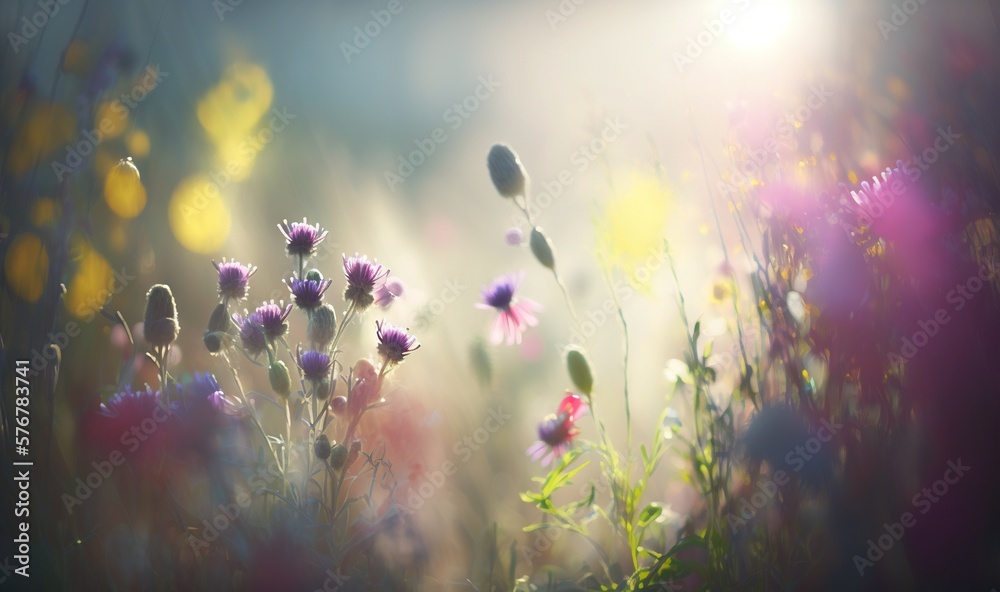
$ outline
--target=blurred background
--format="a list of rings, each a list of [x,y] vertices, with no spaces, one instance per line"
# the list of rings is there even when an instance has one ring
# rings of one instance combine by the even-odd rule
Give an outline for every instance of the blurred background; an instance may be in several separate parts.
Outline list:
[[[520,531],[539,515],[518,497],[543,470],[523,453],[537,438],[537,424],[572,386],[561,359],[570,343],[586,347],[596,376],[595,396],[612,439],[624,446],[622,329],[613,306],[617,296],[629,323],[632,441],[655,438],[663,407],[676,407],[679,425],[689,421],[682,401],[687,340],[678,310],[677,292],[718,353],[715,401],[724,407],[740,379],[732,298],[753,311],[753,252],[762,248],[760,228],[726,191],[751,190],[780,167],[783,181],[804,191],[836,193],[932,146],[942,127],[963,139],[937,152],[944,163],[927,176],[958,176],[964,168],[995,172],[996,114],[974,109],[996,99],[997,5],[986,1],[934,2],[745,0],[674,2],[372,0],[363,2],[228,0],[7,2],[1,6],[4,176],[0,188],[0,232],[3,236],[3,341],[7,359],[28,357],[41,373],[36,404],[45,406],[52,437],[43,485],[56,518],[35,550],[37,565],[72,565],[80,556],[114,564],[101,517],[65,521],[61,498],[93,458],[78,452],[79,418],[119,386],[124,363],[133,387],[156,382],[157,370],[101,310],[116,313],[139,335],[146,291],[159,282],[173,288],[181,329],[170,363],[176,377],[211,371],[227,393],[236,389],[228,369],[201,341],[218,296],[213,262],[227,257],[258,266],[245,307],[290,297],[283,282],[296,270],[276,225],[306,219],[330,231],[309,264],[334,281],[330,296],[340,298],[343,254],[375,257],[404,288],[389,308],[368,313],[349,327],[341,357],[345,364],[376,355],[376,319],[408,327],[422,345],[391,377],[388,405],[367,417],[373,439],[385,440],[401,500],[431,482],[411,519],[419,527],[411,562],[451,587],[487,569],[492,525],[502,557],[513,542],[525,574],[590,550],[585,541],[563,537],[532,554],[537,535]],[[575,308],[576,322],[553,275],[537,263],[527,245],[528,221],[491,183],[485,156],[500,141],[513,147],[527,171],[532,214],[555,246],[558,271]],[[474,307],[495,276],[526,272],[518,293],[545,307],[517,345],[489,342],[494,313]],[[700,504],[684,473],[683,449],[669,450],[647,494],[671,509],[660,523],[673,541]],[[248,389],[266,389],[267,374],[244,364],[240,374]],[[290,343],[305,340],[305,324],[292,313]],[[675,259],[676,282],[661,251],[665,238]],[[439,485],[434,480],[449,460],[458,468]],[[142,181],[115,166],[130,157]],[[60,345],[59,363],[45,357],[47,342]],[[479,441],[489,418],[506,418]],[[753,410],[746,406],[735,419],[743,427]],[[585,439],[598,438],[592,424],[582,424]],[[577,479],[599,478],[594,465]]]

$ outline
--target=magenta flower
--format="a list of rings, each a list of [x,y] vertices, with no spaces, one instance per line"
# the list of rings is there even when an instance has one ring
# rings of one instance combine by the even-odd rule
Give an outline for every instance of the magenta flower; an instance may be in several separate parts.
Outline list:
[[[322,305],[324,293],[332,283],[332,280],[304,280],[293,277],[285,281],[292,295],[295,305],[304,310],[310,311]]]
[[[345,301],[352,303],[359,312],[364,311],[374,302],[373,292],[381,286],[390,271],[374,261],[369,261],[367,257],[356,254],[350,258],[344,257],[344,272],[347,283],[344,294]]]
[[[566,395],[561,402],[557,413],[546,416],[538,426],[539,441],[530,447],[525,453],[534,461],[542,460],[542,466],[547,467],[554,460],[558,460],[569,450],[573,438],[579,434],[579,429],[575,427],[575,422],[581,417],[587,413],[587,407],[582,398],[568,390]]]
[[[295,222],[290,224],[285,220],[277,226],[286,239],[286,249],[289,255],[303,257],[307,256],[315,252],[316,246],[326,238],[328,231],[321,228],[319,224],[312,226],[308,224],[305,217],[301,223]]]
[[[483,289],[481,293],[484,302],[474,305],[478,308],[489,310],[494,308],[499,313],[493,325],[491,336],[491,341],[495,344],[501,343],[505,338],[508,345],[521,343],[522,334],[528,326],[535,326],[539,323],[535,313],[542,310],[542,305],[530,299],[516,297],[516,291],[523,278],[524,272],[517,275],[512,274],[496,277],[489,286]]]
[[[319,382],[329,377],[332,365],[332,361],[329,355],[318,351],[310,350],[304,352],[298,351],[297,361],[299,366],[302,371],[305,378],[314,382]]]
[[[255,358],[261,354],[267,348],[267,340],[260,317],[255,313],[249,315],[244,317],[235,312],[232,317],[234,322],[238,328],[241,345],[248,355]]]
[[[377,349],[386,364],[398,364],[404,359],[406,355],[419,348],[416,338],[410,335],[403,329],[391,324],[376,321],[379,344]]]
[[[398,298],[402,296],[405,287],[402,281],[397,278],[393,277],[388,279],[374,291],[374,304],[386,309]]]
[[[235,261],[227,261],[223,257],[221,265],[212,260],[212,264],[218,272],[218,288],[220,296],[223,301],[232,300],[237,301],[241,300],[247,295],[249,278],[257,271],[257,267],[250,265],[244,265]]]
[[[268,340],[273,340],[281,337],[287,333],[288,327],[286,320],[292,309],[292,304],[289,304],[282,309],[283,301],[279,304],[275,304],[273,300],[269,303],[265,303],[256,309],[255,316],[259,319],[261,327]]]

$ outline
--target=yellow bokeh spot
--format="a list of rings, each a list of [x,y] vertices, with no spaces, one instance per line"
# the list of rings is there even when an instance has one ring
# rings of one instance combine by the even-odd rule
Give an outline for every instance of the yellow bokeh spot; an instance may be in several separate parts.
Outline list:
[[[848,177],[851,183],[857,183],[858,179],[857,174],[853,171],[849,171],[848,173]]]
[[[70,313],[79,318],[84,318],[92,316],[103,307],[113,290],[112,282],[113,278],[113,272],[107,260],[90,245],[85,240],[81,240],[79,247],[82,252],[77,270],[69,284],[64,300],[66,307]]]
[[[231,223],[231,215],[219,192],[218,188],[206,175],[194,175],[183,180],[176,188],[170,200],[168,208],[168,217],[170,226],[179,243],[191,251],[198,253],[212,253],[222,246],[229,234]]]
[[[236,63],[228,69],[219,84],[209,90],[199,102],[196,111],[199,122],[216,145],[221,146],[244,139],[270,107],[273,95],[273,87],[267,72],[259,65],[247,63]]]
[[[29,217],[33,225],[37,227],[43,226],[54,220],[60,209],[59,204],[53,199],[46,197],[40,197],[32,205],[29,213]]]
[[[48,267],[49,263],[47,252],[40,238],[32,233],[24,233],[17,236],[8,248],[4,262],[4,267],[6,279],[13,293],[20,298],[28,302],[34,302],[39,299],[43,291],[48,275]]]
[[[137,158],[144,158],[149,154],[150,148],[150,140],[148,134],[142,130],[137,129],[129,133],[126,139],[126,146],[130,154]]]
[[[7,162],[9,168],[16,175],[20,176],[30,170],[43,159],[57,149],[66,147],[76,136],[76,122],[74,117],[64,106],[53,103],[37,105],[14,133]]]
[[[234,181],[244,181],[250,176],[258,152],[245,137],[237,141],[226,141],[218,145],[218,170],[223,171]]]
[[[109,172],[105,180],[104,191],[105,200],[112,211],[121,218],[131,219],[139,215],[145,207],[147,199],[145,189],[141,182],[139,171],[129,159],[121,161]]]
[[[119,100],[102,102],[97,107],[95,115],[95,121],[98,128],[104,135],[105,138],[113,138],[117,137],[123,133],[127,127],[129,120],[129,113],[127,109]]]
[[[663,248],[664,228],[669,207],[668,194],[657,179],[648,177],[636,177],[624,194],[609,201],[603,217],[598,222],[598,249],[604,261],[622,270],[633,285],[644,291],[648,290],[653,271],[659,267],[659,257]]]

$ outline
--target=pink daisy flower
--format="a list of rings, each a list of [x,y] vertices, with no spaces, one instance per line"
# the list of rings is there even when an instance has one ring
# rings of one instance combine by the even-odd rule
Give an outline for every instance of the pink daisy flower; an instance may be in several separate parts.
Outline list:
[[[523,271],[516,275],[512,274],[499,276],[489,285],[480,292],[484,301],[474,306],[483,309],[494,309],[499,313],[493,325],[491,333],[491,340],[494,344],[498,344],[505,340],[508,345],[521,344],[522,334],[528,326],[535,326],[539,323],[535,313],[542,311],[542,306],[535,301],[515,295],[524,275]]]

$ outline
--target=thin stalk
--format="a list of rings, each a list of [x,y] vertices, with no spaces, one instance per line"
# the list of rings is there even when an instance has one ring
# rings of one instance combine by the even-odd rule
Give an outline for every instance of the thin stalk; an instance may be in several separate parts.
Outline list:
[[[272,455],[273,459],[281,472],[283,482],[286,481],[285,477],[286,467],[282,466],[281,459],[280,459],[257,416],[254,406],[250,404],[237,372],[226,352],[222,351],[222,355],[228,366],[231,372],[238,389],[240,396],[240,400],[249,411],[251,419],[260,432]]]

